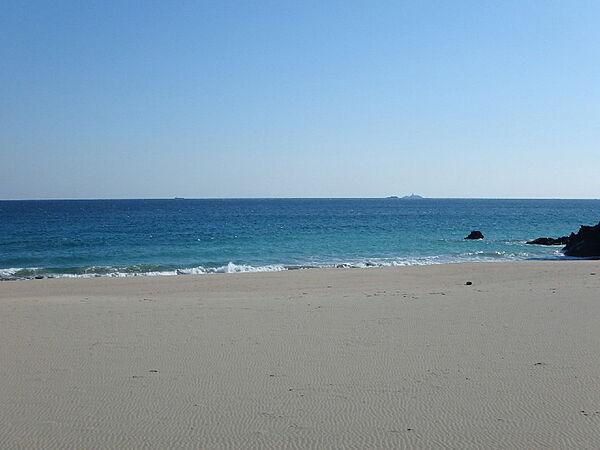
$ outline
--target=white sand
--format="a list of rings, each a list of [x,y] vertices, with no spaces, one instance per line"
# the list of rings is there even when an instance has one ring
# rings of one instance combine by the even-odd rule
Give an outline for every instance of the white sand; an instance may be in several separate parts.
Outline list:
[[[542,448],[600,448],[600,261],[577,262],[535,262],[439,266],[387,269],[312,270],[277,273],[116,279],[40,280],[0,283],[0,448],[192,447],[197,448],[297,447]]]

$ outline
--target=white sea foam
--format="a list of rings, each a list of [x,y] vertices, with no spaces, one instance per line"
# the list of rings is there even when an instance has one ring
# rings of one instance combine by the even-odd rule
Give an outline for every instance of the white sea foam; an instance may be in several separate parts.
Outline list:
[[[500,251],[492,252],[477,251],[464,253],[457,255],[439,255],[408,258],[381,258],[349,260],[336,262],[325,261],[321,262],[313,262],[303,265],[287,266],[279,264],[259,265],[236,264],[232,262],[218,267],[210,267],[200,266],[176,269],[158,270],[153,268],[141,266],[117,267],[95,266],[82,269],[80,273],[62,272],[58,269],[48,270],[41,268],[10,268],[0,269],[0,279],[27,279],[42,276],[58,278],[126,277],[143,276],[207,275],[220,273],[224,274],[241,273],[276,272],[293,269],[322,268],[351,268],[364,269],[382,267],[395,267],[477,262],[501,262],[532,259],[536,256],[526,252],[510,252]],[[557,251],[540,259],[565,259],[561,252]]]
[[[23,279],[32,278],[36,276],[43,276],[57,278],[83,278],[106,277],[161,276],[190,275],[199,275],[219,273],[243,273],[266,272],[278,272],[288,269],[282,265],[270,265],[254,266],[230,262],[226,265],[215,267],[208,267],[200,266],[187,268],[168,270],[144,270],[143,267],[133,266],[124,268],[100,266],[92,266],[84,269],[79,273],[71,273],[67,272],[61,273],[59,269],[55,269],[51,271],[40,268],[12,268],[0,269],[0,278],[14,278]]]
[[[192,268],[182,269],[175,271],[179,274],[199,274],[222,273],[235,273],[258,272],[276,272],[286,270],[286,267],[282,265],[266,265],[262,266],[240,265],[230,262],[226,265],[214,268],[200,266]]]
[[[8,268],[4,269],[0,269],[0,277],[12,277],[21,269],[17,268]]]

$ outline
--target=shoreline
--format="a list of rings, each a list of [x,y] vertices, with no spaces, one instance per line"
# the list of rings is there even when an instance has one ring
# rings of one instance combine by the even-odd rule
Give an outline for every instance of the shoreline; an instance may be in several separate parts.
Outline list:
[[[421,267],[445,265],[512,263],[579,261],[599,260],[600,258],[580,258],[557,255],[548,257],[515,259],[499,259],[471,260],[467,259],[433,262],[424,259],[417,262],[410,262],[401,260],[381,261],[366,260],[362,262],[350,262],[315,265],[308,264],[302,265],[270,264],[256,266],[245,264],[238,264],[231,262],[226,265],[215,267],[205,267],[201,266],[183,269],[179,268],[151,270],[145,272],[123,271],[110,272],[114,267],[95,266],[91,268],[105,269],[101,272],[77,273],[48,273],[47,270],[60,270],[55,268],[10,268],[0,269],[0,281],[21,281],[47,279],[74,279],[152,277],[198,276],[213,275],[228,275],[244,273],[262,273],[285,272],[303,270],[340,270]],[[14,275],[20,272],[32,273],[27,275]],[[140,265],[132,265],[131,267],[137,267]]]
[[[600,301],[600,260],[456,264],[378,268],[374,270],[331,269],[193,276],[66,279],[46,279],[28,283],[0,283],[0,448],[200,447],[205,448],[372,447],[449,448],[597,448],[600,444],[600,394],[596,386],[600,375]]]
[[[559,259],[503,260],[479,262],[459,262],[396,266],[339,267],[301,267],[270,271],[224,272],[216,272],[196,274],[146,274],[142,273],[113,276],[109,275],[73,276],[45,276],[41,278],[26,278],[0,279],[0,301],[2,301],[1,286],[6,283],[10,285],[28,282],[39,284],[47,282],[56,282],[69,284],[84,281],[91,283],[95,281],[100,285],[107,283],[106,287],[110,288],[111,281],[127,283],[128,280],[137,280],[142,284],[155,281],[159,283],[168,280],[173,283],[182,282],[192,283],[197,281],[214,279],[221,280],[245,279],[262,278],[293,276],[297,273],[308,273],[321,274],[325,276],[334,276],[338,274],[345,277],[358,274],[372,272],[386,274],[392,274],[396,272],[401,275],[405,272],[413,276],[415,271],[420,272],[429,270],[442,272],[451,271],[456,267],[477,273],[480,268],[486,273],[498,266],[521,266],[530,269],[538,265],[542,268],[551,267],[555,265],[583,265],[598,266],[599,275],[600,277],[600,259],[594,258],[570,258],[566,257]]]

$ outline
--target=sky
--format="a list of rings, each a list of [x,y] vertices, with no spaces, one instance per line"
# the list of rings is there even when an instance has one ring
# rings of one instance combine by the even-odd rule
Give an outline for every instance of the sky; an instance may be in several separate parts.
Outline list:
[[[429,197],[600,198],[600,1],[350,1],[122,1],[5,1],[0,2],[0,198],[322,197],[375,197],[416,193]]]

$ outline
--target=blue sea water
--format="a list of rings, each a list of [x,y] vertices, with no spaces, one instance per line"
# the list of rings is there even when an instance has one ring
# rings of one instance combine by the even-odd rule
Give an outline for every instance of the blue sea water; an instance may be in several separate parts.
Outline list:
[[[0,278],[25,278],[35,276],[111,276],[283,270],[300,267],[371,266],[428,264],[439,263],[561,258],[560,248],[526,245],[526,240],[541,236],[561,236],[577,230],[581,224],[596,224],[600,219],[600,200],[547,200],[427,199],[417,200],[383,199],[173,199],[159,200],[0,201]],[[464,241],[464,237],[472,229],[482,230],[486,238],[481,241]]]

